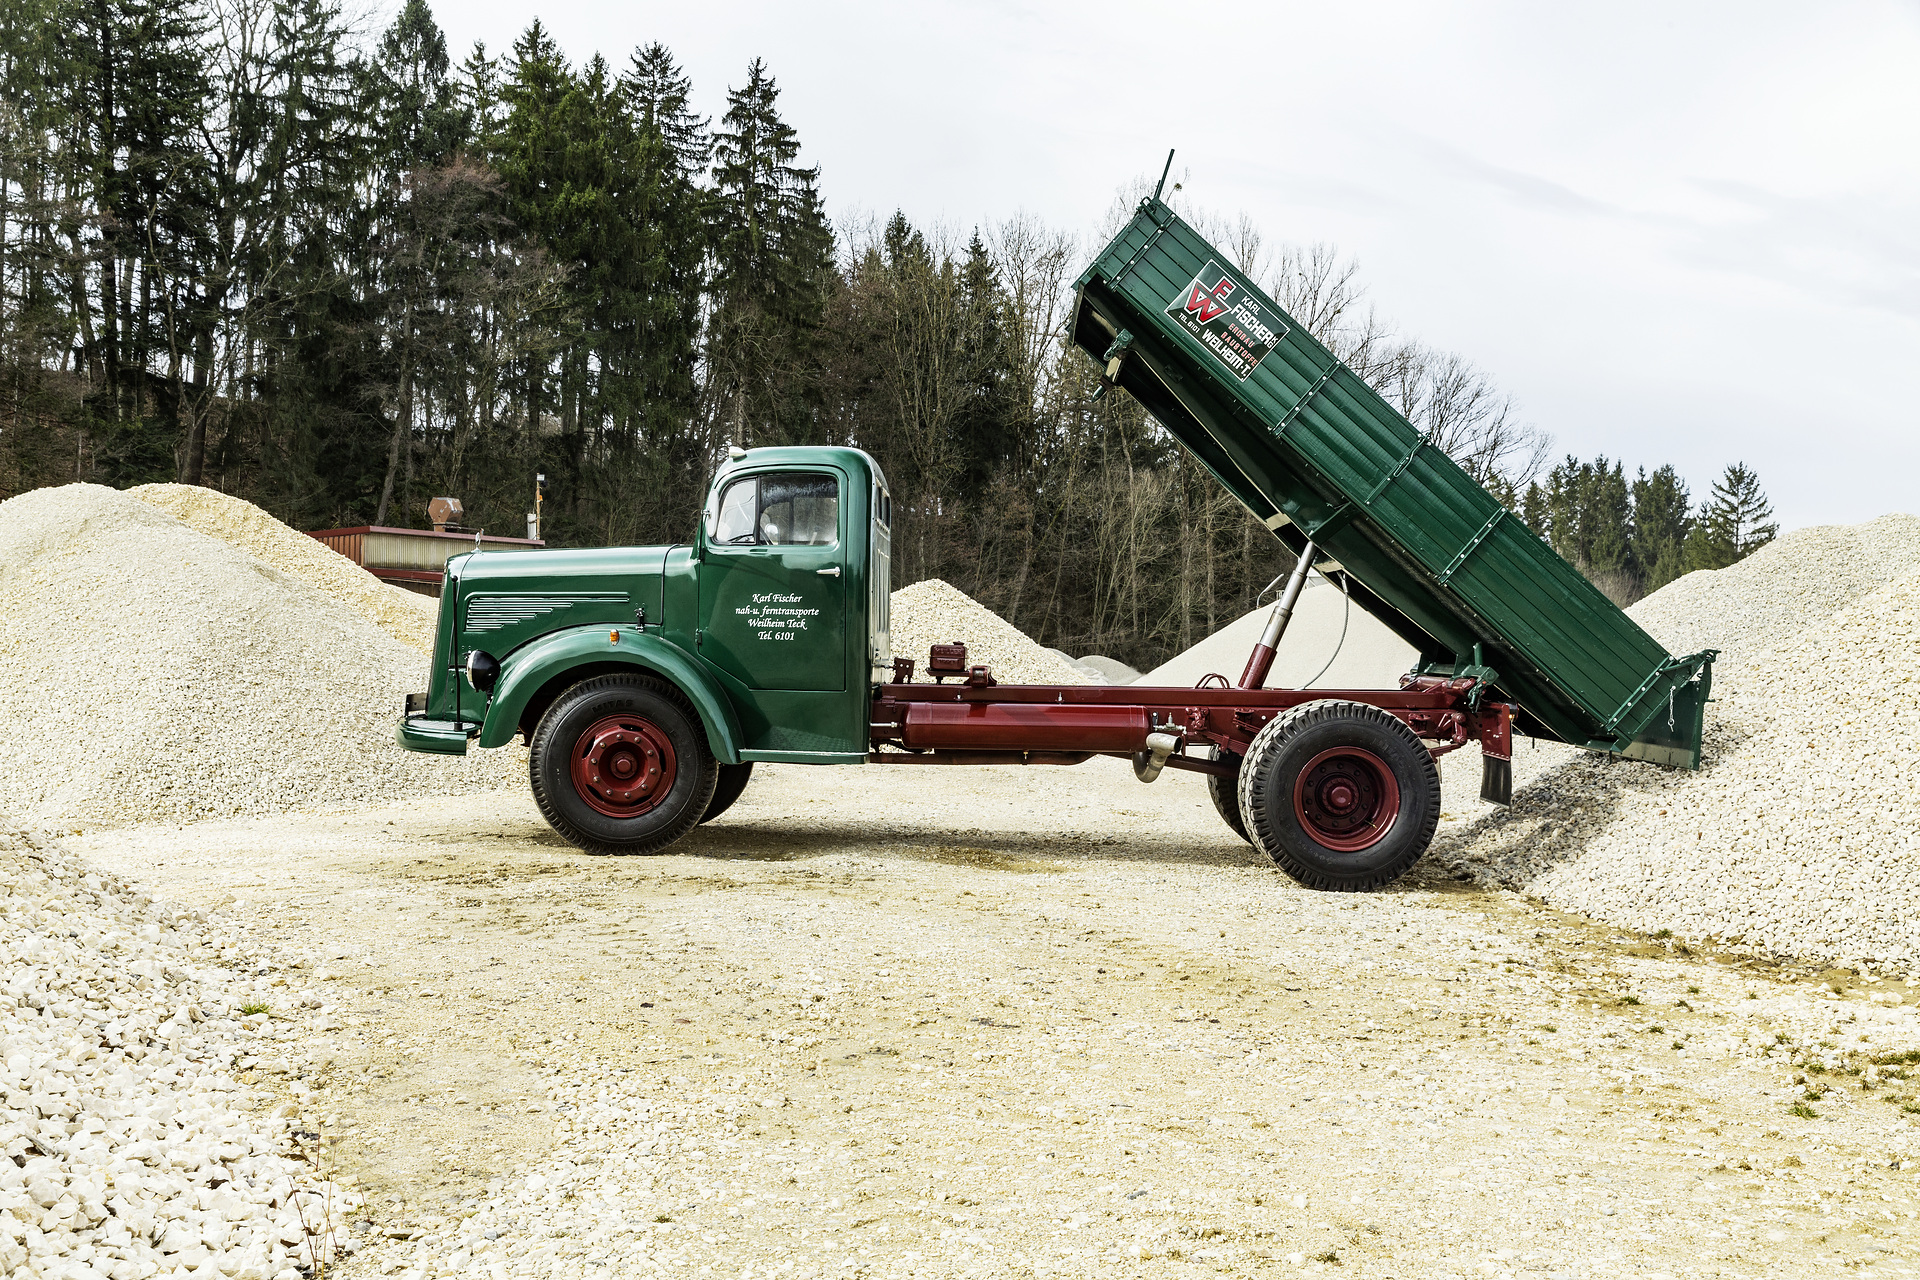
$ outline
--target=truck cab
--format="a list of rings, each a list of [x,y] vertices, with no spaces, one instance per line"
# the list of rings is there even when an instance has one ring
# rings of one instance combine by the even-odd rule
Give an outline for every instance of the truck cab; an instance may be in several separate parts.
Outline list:
[[[866,760],[872,688],[892,669],[888,625],[891,499],[884,474],[868,453],[844,447],[735,449],[716,475],[690,544],[492,554],[480,550],[447,562],[429,690],[408,697],[397,740],[409,750],[464,754],[471,743],[496,748],[519,736],[532,748],[535,793],[550,821],[577,844],[606,852],[642,852],[669,842],[733,802],[756,762],[857,763]]]

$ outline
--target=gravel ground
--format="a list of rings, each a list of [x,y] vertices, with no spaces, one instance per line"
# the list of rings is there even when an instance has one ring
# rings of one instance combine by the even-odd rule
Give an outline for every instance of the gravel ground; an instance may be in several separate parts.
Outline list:
[[[1898,515],[1853,528],[1819,528],[1795,532],[1732,569],[1689,575],[1631,610],[1651,632],[1676,651],[1721,646],[1701,772],[1685,773],[1568,752],[1542,753],[1553,765],[1516,792],[1514,805],[1465,831],[1443,832],[1435,855],[1465,873],[1613,923],[1772,954],[1908,974],[1920,972],[1920,796],[1920,706],[1915,682],[1920,656],[1920,520]]]
[[[247,501],[196,485],[150,484],[129,489],[128,494],[170,514],[194,530],[223,541],[317,589],[348,608],[368,616],[391,637],[424,655],[431,656],[438,601],[382,582],[372,574],[310,536],[293,529]]]
[[[309,997],[267,968],[248,979],[226,967],[241,945],[231,930],[155,903],[114,877],[91,872],[45,836],[0,831],[0,1102],[0,1274],[82,1280],[139,1280],[160,1273],[293,1280],[355,1247],[342,1222],[359,1201],[353,1192],[316,1176],[287,1105],[235,1078],[290,1030],[259,1016],[272,999],[287,1009]]]
[[[24,820],[95,824],[304,809],[495,787],[526,788],[524,751],[517,747],[452,760],[401,752],[392,739],[403,694],[427,687],[427,659],[385,634],[367,616],[222,540],[200,534],[142,500],[100,486],[73,485],[23,494],[0,505],[0,715],[27,752],[15,751],[5,764],[5,810]]]
[[[344,813],[105,832],[76,840],[89,857],[199,906],[284,964],[323,975],[334,1020],[260,1080],[309,1087],[306,1104],[367,1196],[346,1276],[914,1275],[1779,1276],[1915,1274],[1914,1101],[1907,1056],[1920,1051],[1914,988],[1839,971],[1799,970],[1604,928],[1425,866],[1392,893],[1312,895],[1264,866],[1216,820],[1196,777],[1137,784],[1122,761],[1068,768],[945,770],[937,786],[868,769],[765,768],[733,811],[660,859],[589,859],[554,840],[521,796],[482,796]]]

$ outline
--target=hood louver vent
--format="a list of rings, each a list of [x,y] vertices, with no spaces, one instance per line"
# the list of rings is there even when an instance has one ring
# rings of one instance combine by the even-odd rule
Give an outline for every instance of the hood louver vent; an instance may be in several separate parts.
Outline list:
[[[630,602],[627,593],[540,594],[478,594],[467,600],[463,624],[468,634],[495,631],[509,626],[563,612],[579,605],[624,607]],[[563,625],[563,620],[555,619],[555,625]]]

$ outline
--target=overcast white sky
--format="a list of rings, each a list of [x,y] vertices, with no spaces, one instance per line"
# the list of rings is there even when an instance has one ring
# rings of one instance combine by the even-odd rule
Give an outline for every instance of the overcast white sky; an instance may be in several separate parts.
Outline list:
[[[636,44],[664,41],[693,78],[699,109],[717,117],[751,57],[766,58],[835,219],[902,209],[912,221],[967,227],[1025,209],[1091,237],[1122,182],[1158,170],[1169,147],[1197,205],[1254,217],[1269,243],[1327,241],[1361,262],[1370,300],[1400,333],[1468,356],[1569,452],[1677,465],[1700,497],[1729,460],[1755,466],[1786,528],[1920,507],[1920,2],[1543,5],[1532,3],[1015,4],[648,3],[555,0],[537,12],[576,61],[598,50],[618,67]],[[458,59],[476,38],[504,51],[535,11],[497,0],[435,3]]]

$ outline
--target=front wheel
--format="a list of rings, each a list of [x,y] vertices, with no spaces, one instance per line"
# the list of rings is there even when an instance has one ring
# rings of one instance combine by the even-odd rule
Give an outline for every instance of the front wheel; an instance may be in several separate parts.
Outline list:
[[[541,811],[555,831],[586,852],[597,854],[647,854],[664,849],[694,827],[708,810],[716,786],[717,767],[697,718],[672,687],[655,678],[639,675],[607,675],[584,680],[561,694],[542,716],[532,739],[529,761],[532,790]]]
[[[1386,711],[1361,703],[1325,700],[1305,704],[1269,721],[1252,742],[1239,776],[1240,805],[1252,842],[1298,883],[1319,890],[1360,891],[1388,885],[1413,865],[1426,850],[1437,826],[1440,804],[1438,773],[1430,752],[1403,722]]]

